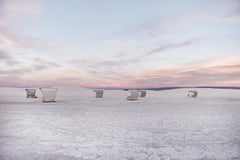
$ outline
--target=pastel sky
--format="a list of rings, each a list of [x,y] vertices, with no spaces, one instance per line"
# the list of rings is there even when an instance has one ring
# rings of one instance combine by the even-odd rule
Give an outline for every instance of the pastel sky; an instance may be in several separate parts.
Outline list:
[[[240,86],[240,0],[164,0],[0,0],[0,86],[27,87],[62,86],[103,87],[141,87],[194,86]]]

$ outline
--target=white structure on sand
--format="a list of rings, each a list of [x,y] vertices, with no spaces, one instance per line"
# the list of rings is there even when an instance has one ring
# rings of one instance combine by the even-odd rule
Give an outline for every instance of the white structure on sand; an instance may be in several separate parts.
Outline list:
[[[55,102],[56,97],[58,89],[56,88],[38,88],[41,90],[42,94],[42,102]]]
[[[198,92],[196,91],[191,91],[193,90],[189,91],[188,92],[188,97],[197,97],[198,96]]]
[[[37,98],[36,95],[36,89],[25,89],[27,96],[27,98]]]
[[[96,93],[96,96],[94,97],[98,98],[102,98],[103,96],[104,90],[99,89],[95,90],[92,91]]]
[[[139,94],[140,93],[136,90],[130,90],[129,93],[130,91],[130,96],[127,97],[127,100],[138,100]]]
[[[139,91],[140,95],[140,97],[146,97],[147,92],[145,91]]]

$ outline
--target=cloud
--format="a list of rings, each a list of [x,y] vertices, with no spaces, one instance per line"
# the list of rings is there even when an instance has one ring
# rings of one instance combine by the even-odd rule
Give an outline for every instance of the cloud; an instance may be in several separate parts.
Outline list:
[[[42,0],[35,0],[31,1],[25,0],[1,0],[0,7],[0,43],[12,47],[33,48],[39,49],[45,46],[48,46],[47,43],[42,40],[31,35],[27,35],[23,34],[22,30],[26,29],[24,28],[20,28],[22,27],[21,23],[32,21],[30,20],[35,20],[40,17],[44,12],[44,4]]]
[[[10,55],[11,54],[7,52],[0,49],[0,63],[2,61],[11,66],[12,66],[19,63],[16,59],[15,61],[15,58]]]
[[[225,0],[225,5],[224,3],[223,9],[225,9],[226,14],[229,15],[240,15],[240,1],[238,0]]]
[[[180,47],[189,46],[200,42],[200,39],[198,38],[194,38],[196,39],[191,39],[178,43],[169,43],[164,45],[160,45],[160,46],[155,48],[148,52],[149,53],[143,54],[143,55],[147,56],[152,55],[156,53],[157,53],[173,49],[180,48]]]
[[[192,85],[196,85],[201,82],[204,84],[227,84],[231,85],[231,83],[238,84],[239,80],[236,79],[238,72],[238,64],[233,65],[228,63],[220,63],[215,66],[211,66],[212,62],[207,62],[200,64],[179,66],[175,67],[167,67],[159,69],[153,68],[149,68],[152,64],[148,61],[154,59],[156,54],[179,49],[200,43],[203,39],[197,38],[190,39],[184,35],[189,36],[188,28],[193,28],[191,36],[196,37],[203,33],[210,34],[207,27],[210,26],[210,33],[213,30],[211,24],[224,21],[230,23],[239,21],[239,1],[231,1],[232,5],[224,6],[227,0],[217,3],[214,9],[210,5],[206,10],[202,8],[195,12],[190,11],[182,14],[173,13],[164,17],[149,20],[128,26],[121,31],[118,35],[121,41],[105,46],[102,45],[98,48],[94,47],[88,50],[105,55],[98,59],[76,59],[74,63],[64,65],[54,61],[47,59],[40,58],[26,59],[8,53],[16,48],[15,54],[26,51],[28,48],[49,49],[48,40],[43,40],[32,36],[26,35],[22,31],[26,25],[18,25],[27,21],[40,17],[44,11],[44,3],[40,0],[35,1],[19,0],[0,0],[0,41],[1,45],[9,49],[9,52],[0,50],[0,61],[9,65],[0,71],[0,79],[10,80],[15,78],[18,74],[20,81],[18,84],[28,84],[65,85],[69,84],[91,86],[136,86],[140,87],[145,86]],[[118,54],[118,57],[109,57],[111,53]],[[188,58],[199,58],[195,55],[193,55]],[[10,67],[18,63],[22,63],[18,66]],[[56,53],[58,49],[60,45],[54,49]],[[219,10],[219,3],[223,6]],[[44,52],[45,56],[50,52]],[[37,55],[43,52],[36,52]],[[66,46],[62,48],[70,48]],[[213,46],[206,47],[209,52],[208,48]],[[22,50],[18,50],[20,46]],[[173,53],[178,57],[177,53]]]
[[[43,0],[30,0],[32,1],[26,0],[1,0],[0,4],[1,15],[8,17],[14,18],[14,17],[23,19],[25,15],[26,16],[32,16],[34,17],[39,16],[43,13],[44,9]]]
[[[1,50],[0,51],[0,59],[11,59],[9,55],[5,52]]]
[[[121,63],[121,61],[106,60],[88,59],[77,59],[79,60],[75,60],[71,61],[72,65],[74,62],[74,67],[79,77],[79,83],[81,80],[81,85],[85,87],[99,87],[103,86],[114,87],[126,86],[130,79],[134,79],[135,71],[129,69],[126,63]]]
[[[157,37],[161,35],[162,36],[168,34],[169,30],[171,30],[175,23],[174,19],[168,18],[170,19],[158,19],[150,20],[137,24],[130,26],[124,28],[118,32],[117,33],[118,35],[125,36],[132,36],[136,34],[137,35],[145,35],[149,37],[153,38]]]
[[[49,66],[54,67],[60,67],[61,65],[55,62],[48,60],[40,58],[35,58],[32,60],[36,63],[38,63],[38,66],[42,66],[51,67]]]
[[[21,76],[28,73],[32,73],[34,70],[31,68],[19,68],[17,69],[13,69],[1,70],[0,72],[0,76],[4,76],[2,75],[7,76],[17,76],[15,75]]]
[[[203,41],[203,38],[192,38],[194,39],[190,39],[180,42],[176,43],[170,42],[171,43],[161,44],[161,45],[150,48],[146,48],[142,50],[142,52],[137,53],[133,58],[132,54],[130,58],[129,59],[128,55],[123,56],[123,54],[120,58],[119,55],[117,56],[118,60],[113,61],[109,61],[111,62],[120,65],[118,64],[126,65],[134,63],[135,64],[140,62],[146,58],[148,56],[150,56],[158,53],[163,52],[170,50],[177,49],[182,47],[186,47],[189,46],[194,45]]]
[[[168,8],[168,12],[164,16],[155,15],[155,18],[150,19],[123,27],[120,31],[117,32],[117,36],[131,38],[134,36],[139,37],[142,39],[151,38],[150,39],[162,39],[174,36],[179,33],[188,32],[188,30],[194,30],[200,26],[205,25],[202,27],[206,28],[211,27],[211,25],[218,23],[240,23],[240,0],[211,0],[209,1],[205,0],[200,2],[196,3],[189,2],[180,8]],[[165,13],[163,10],[163,14]]]
[[[173,68],[168,68],[156,70],[151,71],[142,76],[137,78],[130,86],[139,87],[153,87],[176,86],[231,86],[240,86],[240,59],[235,60],[227,60],[223,63],[220,64],[216,63],[213,66],[212,61],[207,61],[195,64],[186,65]],[[216,62],[219,60],[215,60]]]
[[[11,31],[0,24],[0,41],[3,45],[4,44],[11,46],[17,46],[18,44],[17,39],[11,32]]]
[[[231,23],[229,24],[236,23],[240,23],[240,1],[238,0],[220,0],[218,1],[214,1],[212,2],[216,2],[217,5],[213,5],[216,7],[213,9],[212,8],[211,14],[207,15],[206,18],[209,21],[207,22],[218,23]]]
[[[227,1],[225,9],[226,10],[222,17],[221,17],[219,21],[225,23],[240,23],[240,1],[238,0],[230,0],[228,1]]]
[[[0,78],[5,76],[12,77],[10,76],[15,76],[24,77],[23,79],[27,77],[32,77],[33,80],[35,76],[36,77],[45,77],[41,75],[45,75],[51,77],[51,74],[54,76],[54,73],[59,72],[61,69],[61,65],[55,62],[54,62],[40,58],[35,58],[29,61],[28,59],[27,63],[22,62],[18,62],[20,65],[3,69],[0,70]],[[15,60],[7,54],[1,54],[5,52],[0,52],[0,60],[4,60],[10,63],[11,63],[15,62]],[[50,73],[47,72],[51,72],[51,73],[50,75]]]
[[[116,64],[102,61],[97,64],[88,63],[90,66],[77,66],[73,68],[60,68],[47,62],[42,65],[43,60],[37,58],[35,64],[31,67],[27,67],[15,69],[3,70],[0,71],[0,78],[1,86],[9,86],[9,84],[16,86],[33,86],[40,87],[38,86],[77,85],[85,87],[120,88],[125,88],[123,87],[132,88],[158,87],[175,86],[203,86],[207,85],[216,86],[240,86],[240,58],[228,59],[218,59],[199,62],[177,66],[158,68],[159,69],[154,68],[147,70],[121,70],[121,67],[112,70]],[[97,68],[98,64],[103,64],[102,68]]]
[[[40,38],[32,36],[33,35],[24,35],[20,33],[13,27],[11,25],[8,27],[5,26],[0,24],[0,44],[4,44],[4,45],[16,48],[25,48],[42,49],[47,49],[51,48],[52,44],[53,45],[55,44],[49,40],[44,40]],[[0,19],[1,21],[1,17]],[[17,24],[16,25],[17,27]]]
[[[46,67],[44,64],[42,68],[39,64],[31,67],[24,67],[16,69],[0,70],[0,86],[17,87],[45,87],[67,85],[75,85],[84,86],[84,84],[88,84],[89,83],[87,79],[83,79],[79,76],[78,76],[76,71],[66,68],[61,69],[63,68],[50,67]],[[37,67],[39,66],[40,68]]]
[[[33,58],[34,65],[32,67],[34,72],[35,71],[40,71],[48,69],[57,68],[61,67],[61,65],[55,62],[39,58],[35,58],[34,60]]]
[[[140,66],[137,70],[135,66],[141,64],[146,58],[148,56],[161,52],[186,46],[189,46],[200,42],[203,39],[197,38],[193,39],[189,39],[182,42],[176,43],[170,43],[162,45],[152,48],[144,49],[142,53],[140,52],[141,53],[132,54],[130,57],[127,55],[113,59],[106,60],[88,59],[76,59],[71,61],[70,63],[75,64],[79,69],[82,74],[87,75],[90,77],[93,77],[103,79],[109,78],[110,79],[119,79],[119,77],[120,73],[122,77],[129,78],[129,75],[133,74],[136,72],[142,72]]]
[[[62,85],[68,85],[68,82],[70,81],[62,81],[60,80],[58,81],[50,79],[49,80],[41,79],[28,79],[21,77],[13,75],[7,75],[1,76],[0,74],[0,86],[9,87],[34,87],[38,88],[39,87],[48,87]],[[71,80],[70,82],[74,85],[77,85],[77,83],[73,84]]]
[[[156,18],[140,22],[138,24],[134,24],[125,27],[116,33],[119,36],[123,37],[127,36],[128,37],[132,37],[134,36],[147,38],[154,39],[165,38],[170,36],[179,32],[181,32],[193,26],[201,23],[206,17],[204,12],[201,16],[200,14],[196,12],[192,12],[190,16],[190,14],[178,13],[177,11],[173,11],[173,13],[169,15],[165,15],[164,17],[156,17]]]

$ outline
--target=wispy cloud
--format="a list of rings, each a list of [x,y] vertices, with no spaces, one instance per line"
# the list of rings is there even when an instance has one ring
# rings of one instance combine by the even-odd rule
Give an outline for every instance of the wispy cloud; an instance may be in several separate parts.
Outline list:
[[[188,46],[198,43],[202,40],[198,38],[194,38],[196,39],[191,39],[178,43],[170,43],[162,45],[159,46],[144,54],[143,55],[143,56],[147,56],[155,54],[161,52],[173,49],[176,49],[181,47]]]
[[[11,34],[9,29],[7,29],[0,24],[0,42],[3,44],[10,46],[17,46],[18,44],[17,39],[16,41],[16,37]]]
[[[64,85],[78,85],[86,87],[119,87],[117,88],[126,87],[138,88],[169,86],[196,86],[209,85],[216,86],[220,85],[235,86],[240,86],[240,58],[236,59],[223,59],[207,61],[192,64],[188,64],[172,67],[168,67],[157,69],[153,68],[149,70],[131,71],[132,72],[121,70],[111,70],[115,64],[103,62],[97,64],[106,65],[99,70],[98,66],[91,65],[66,69],[56,67],[50,63],[49,66],[37,64],[35,66],[16,69],[4,70],[0,71],[0,77],[1,85],[4,86],[8,84],[7,81],[9,81],[9,84],[14,84],[20,86],[24,86],[28,85],[33,86]],[[14,82],[17,75],[18,83]],[[108,65],[109,69],[106,69]],[[34,75],[30,74],[34,72]]]
[[[17,60],[16,61],[14,57],[10,55],[11,54],[5,51],[0,49],[0,63],[1,61],[6,63],[11,66],[19,63]]]
[[[38,18],[43,14],[44,10],[44,1],[40,0],[35,0],[31,1],[25,0],[1,0],[0,7],[0,43],[12,47],[33,48],[41,48],[47,44],[42,40],[40,39],[31,35],[27,35],[20,32],[22,28],[21,24]]]
[[[136,34],[137,35],[145,35],[149,37],[154,38],[160,36],[160,35],[163,36],[169,33],[169,29],[170,31],[173,27],[175,23],[176,26],[176,22],[175,19],[174,19],[168,18],[170,19],[158,19],[150,20],[137,24],[131,26],[127,26],[120,31],[116,33],[123,36],[131,36]]]
[[[27,35],[23,35],[18,32],[12,27],[6,27],[0,24],[0,43],[3,44],[7,46],[19,48],[25,48],[42,49],[46,49],[50,48],[50,47],[49,43],[48,43],[42,39]],[[51,44],[53,44],[52,42]]]
[[[200,6],[188,5],[186,3],[186,6],[179,9],[174,8],[171,14],[166,14],[163,18],[162,16],[158,17],[157,14],[154,19],[150,19],[123,27],[123,29],[116,33],[120,36],[130,37],[134,36],[144,38],[144,39],[149,38],[156,38],[154,39],[162,38],[171,37],[172,35],[191,30],[205,24],[204,27],[208,27],[213,24],[218,23],[240,23],[240,0],[221,0],[217,1],[213,0],[211,1],[203,1],[199,2]],[[210,6],[214,6],[214,8],[207,6],[208,2]]]
[[[22,20],[23,16],[34,16],[32,17],[40,16],[44,10],[43,0],[30,0],[32,1],[24,0],[1,0],[0,5],[1,15],[9,17],[15,17],[20,18],[20,16]]]
[[[57,68],[61,66],[57,64],[56,64],[53,62],[46,62],[42,63],[36,63],[30,66],[24,66],[7,69],[0,70],[0,76],[2,75],[6,75],[10,76],[14,75],[25,76],[28,74],[28,76],[32,74],[39,75],[41,70],[42,71],[57,69]]]
[[[123,20],[117,19],[120,22],[112,24],[111,18],[120,15],[113,12],[114,16],[108,17],[99,23],[106,27],[105,31],[96,29],[96,32],[87,31],[88,27],[94,23],[98,23],[99,19],[92,19],[92,10],[87,9],[77,15],[86,13],[90,20],[82,21],[87,23],[76,24],[75,19],[80,18],[72,14],[66,13],[66,18],[71,15],[71,19],[59,21],[51,17],[59,14],[57,10],[51,11],[51,8],[46,13],[47,17],[43,17],[44,22],[52,22],[37,27],[32,30],[32,27],[40,22],[38,18],[44,15],[44,3],[48,4],[48,2],[43,0],[0,0],[0,65],[3,66],[0,70],[0,84],[3,85],[11,84],[23,86],[27,84],[36,85],[69,85],[123,87],[150,87],[183,85],[216,85],[220,84],[239,85],[239,63],[225,62],[220,62],[218,58],[223,55],[234,56],[238,53],[237,42],[227,39],[221,39],[221,47],[216,40],[220,40],[212,35],[223,36],[234,35],[237,40],[238,32],[236,24],[231,24],[240,22],[240,6],[239,0],[231,0],[209,1],[210,5],[205,1],[198,2],[199,6],[194,3],[187,4],[178,2],[180,6],[187,5],[173,10],[172,5],[167,6],[166,10],[159,11],[157,6],[153,6],[154,12],[150,14],[137,13],[138,19],[131,20],[131,16]],[[57,37],[61,40],[71,42],[71,43],[55,46],[50,37]],[[209,37],[212,39],[204,42],[205,48],[200,48],[202,44],[198,45],[204,39],[195,37]],[[216,61],[206,61],[202,64],[195,61],[209,58],[214,57]],[[59,10],[64,11],[67,7],[59,1]],[[179,62],[177,58],[182,56],[190,59]],[[103,7],[117,7],[105,2]],[[78,25],[67,25],[63,27],[59,27],[62,23]],[[53,57],[52,53],[58,53],[59,57]],[[184,64],[191,61],[194,65]],[[189,53],[193,50],[198,54]],[[86,28],[86,33],[80,32]],[[168,66],[160,68],[169,62]],[[108,12],[101,12],[101,16]],[[145,10],[144,5],[139,7]],[[69,58],[74,59],[68,63]],[[114,31],[118,34],[111,35]],[[64,33],[59,35],[63,29]],[[48,5],[52,8],[52,3]],[[120,5],[115,9],[120,9]],[[54,27],[57,28],[55,33]],[[43,37],[47,34],[47,38]],[[107,30],[108,27],[112,29]]]
[[[58,63],[48,60],[41,58],[34,58],[33,61],[39,65],[43,65],[49,67],[49,66],[54,67],[58,67],[62,66]]]
[[[240,23],[240,1],[238,0],[229,0],[224,3],[226,3],[224,7],[223,7],[225,10],[224,14],[222,18],[223,23],[224,22],[231,23]]]
[[[142,73],[142,70],[138,70],[142,67],[136,69],[134,66],[141,64],[146,58],[147,57],[160,52],[164,52],[169,50],[176,49],[181,47],[185,47],[199,43],[203,40],[199,38],[194,38],[196,39],[191,39],[183,41],[184,42],[174,43],[169,43],[154,47],[144,49],[142,52],[123,56],[107,60],[95,59],[75,59],[70,62],[72,64],[77,66],[81,72],[93,77],[107,77],[114,80],[114,76],[117,80],[118,75],[122,74],[122,77],[126,77],[129,78],[128,75],[132,75],[128,72],[135,73],[133,72],[138,72]],[[131,68],[131,70],[128,69]]]
[[[159,45],[160,46],[156,46],[149,48],[149,47],[142,50],[141,52],[133,54],[132,54],[130,58],[129,55],[126,54],[121,56],[121,57],[118,56],[117,58],[119,59],[111,61],[109,62],[120,65],[125,65],[133,63],[138,63],[145,59],[147,57],[152,55],[157,54],[171,50],[177,49],[179,48],[186,47],[200,43],[203,41],[203,38],[192,38],[194,39],[190,39],[180,42],[176,43],[172,42],[167,43]]]
[[[130,86],[140,87],[139,86],[145,87],[178,86],[203,86],[207,85],[212,86],[240,86],[240,59],[230,60],[228,59],[221,63],[216,63],[217,61],[216,59],[213,66],[212,61],[207,61],[192,65],[185,65],[173,68],[168,68],[150,71],[143,76],[137,78],[137,80],[133,82]]]

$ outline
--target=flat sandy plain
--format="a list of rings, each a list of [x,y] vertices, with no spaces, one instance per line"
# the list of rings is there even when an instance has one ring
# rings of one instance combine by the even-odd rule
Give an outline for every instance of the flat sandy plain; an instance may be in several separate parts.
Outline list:
[[[41,103],[41,93],[37,91],[38,99],[26,99],[24,89],[20,88],[1,88],[0,99],[0,160],[93,160],[97,159],[102,160],[216,160],[240,160],[240,90],[204,89],[197,89],[199,93],[199,98],[187,98],[187,89],[180,89],[164,91],[148,91],[147,98],[142,98],[138,101],[126,101],[127,92],[121,91],[105,91],[104,98],[100,99],[94,98],[94,93],[90,90],[73,87],[59,87],[58,97],[56,103]]]

